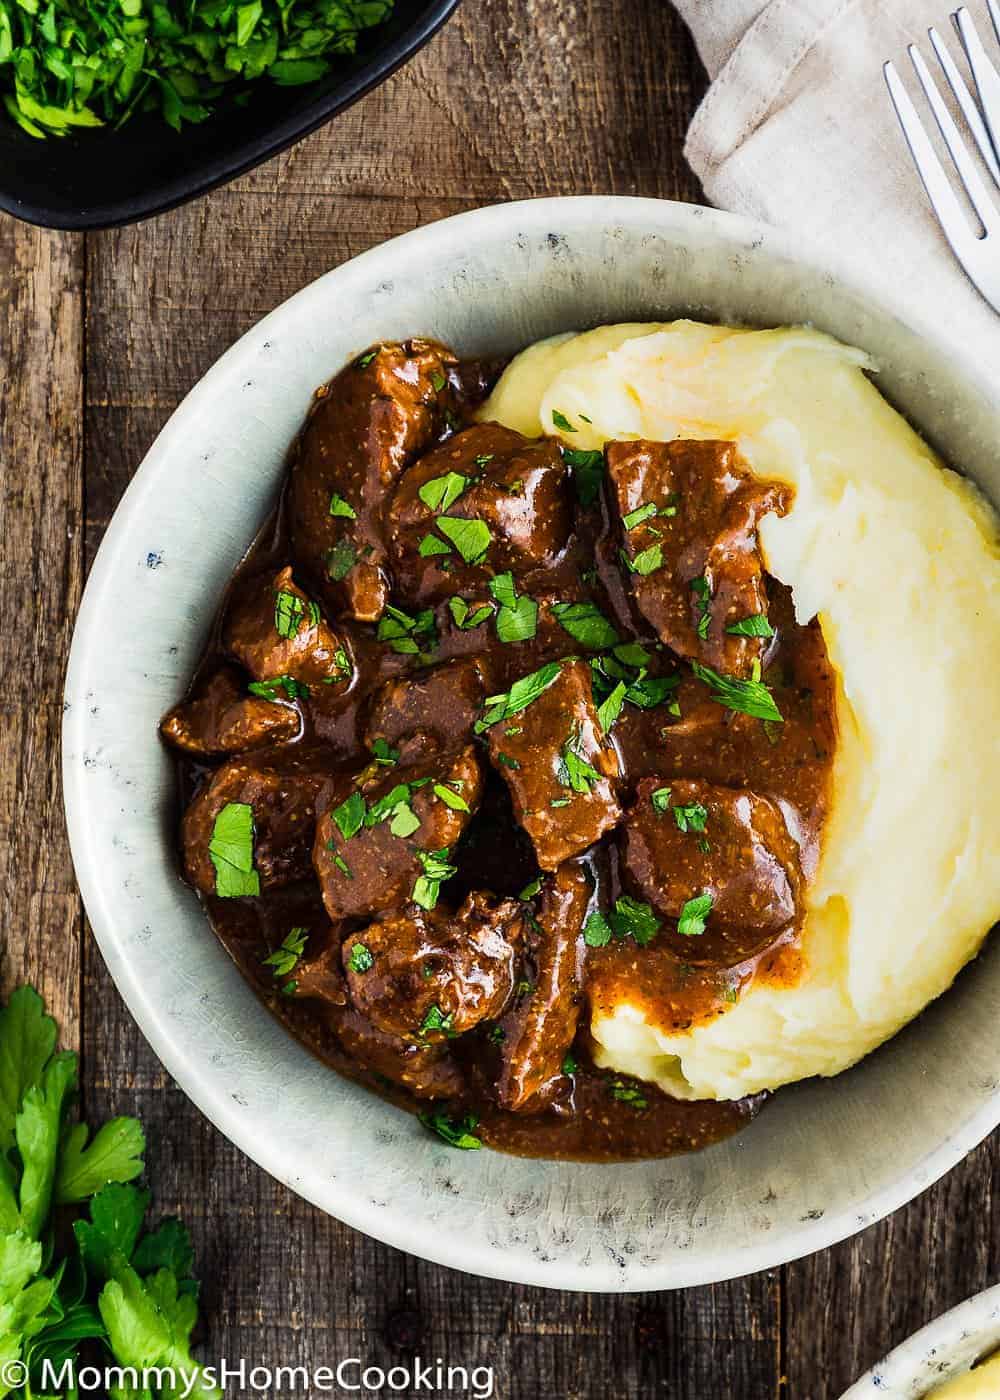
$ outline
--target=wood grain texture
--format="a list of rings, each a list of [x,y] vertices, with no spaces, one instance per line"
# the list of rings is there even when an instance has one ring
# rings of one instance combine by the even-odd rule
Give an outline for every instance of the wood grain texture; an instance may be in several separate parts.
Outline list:
[[[156,1210],[182,1213],[193,1229],[203,1284],[203,1355],[289,1365],[361,1356],[380,1366],[416,1355],[496,1368],[499,1395],[515,1400],[658,1396],[671,1400],[831,1400],[885,1349],[945,1307],[998,1277],[998,1242],[991,1211],[998,1151],[989,1143],[920,1200],[846,1245],[769,1274],[683,1293],[613,1297],[551,1293],[469,1277],[406,1256],[328,1219],[274,1183],[214,1130],[170,1081],[121,1004],[90,937],[79,943],[80,910],[68,863],[57,778],[61,680],[82,579],[129,477],[176,404],[221,353],[261,316],[320,273],[387,237],[477,204],[550,194],[610,192],[696,200],[700,192],[681,155],[684,132],[705,80],[684,29],[660,0],[466,0],[456,17],[416,60],[345,116],[230,187],[145,225],[75,239],[0,222],[0,364],[5,385],[0,438],[0,577],[12,625],[0,633],[0,851],[5,947],[3,990],[27,976],[43,989],[74,1042],[81,1022],[87,1114],[136,1113],[146,1122]]]

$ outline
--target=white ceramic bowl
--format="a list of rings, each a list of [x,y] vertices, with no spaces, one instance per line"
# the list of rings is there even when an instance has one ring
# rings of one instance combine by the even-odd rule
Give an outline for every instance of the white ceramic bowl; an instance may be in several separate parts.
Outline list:
[[[1000,948],[990,948],[941,1001],[893,1042],[844,1077],[788,1089],[742,1134],[697,1155],[625,1166],[552,1163],[449,1150],[407,1116],[341,1079],[311,1058],[263,1009],[211,934],[195,899],[175,873],[173,769],[157,738],[157,720],[187,685],[219,593],[272,502],[289,442],[303,419],[313,389],[361,348],[382,338],[435,335],[465,353],[511,352],[552,333],[610,322],[687,315],[768,325],[808,321],[871,352],[882,366],[880,384],[938,446],[1000,498],[995,446],[1000,436],[1000,401],[972,367],[958,365],[931,331],[907,324],[885,300],[817,265],[787,236],[705,208],[626,198],[580,198],[503,205],[444,220],[368,252],[304,289],[241,339],[189,394],[155,443],[118,509],[91,574],[76,628],[65,695],[64,780],[73,856],[86,906],[110,971],[137,1021],[169,1071],[211,1120],[264,1168],[331,1214],[398,1247],[454,1267],[528,1283],[596,1291],[668,1288],[739,1276],[831,1244],[896,1208],[950,1168],[1000,1121]]]
[[[967,1300],[933,1321],[905,1341],[874,1367],[843,1395],[842,1400],[922,1400],[948,1381],[967,1372],[974,1362],[1000,1349],[1000,1284]]]

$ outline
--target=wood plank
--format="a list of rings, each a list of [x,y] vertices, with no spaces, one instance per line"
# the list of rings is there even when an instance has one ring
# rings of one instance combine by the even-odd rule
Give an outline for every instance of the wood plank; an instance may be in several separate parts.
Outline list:
[[[912,1333],[965,1298],[1000,1280],[1000,1223],[992,1207],[1000,1174],[1000,1141],[996,1133],[941,1181],[894,1215],[843,1244],[786,1267],[784,1280],[786,1319],[788,1396],[835,1400],[851,1382]]]
[[[26,980],[39,987],[60,1023],[65,1045],[77,1045],[79,1030],[79,951],[81,912],[64,832],[59,764],[63,677],[72,623],[82,584],[83,467],[82,462],[82,240],[77,236],[44,232],[0,215],[0,555],[0,594],[5,600],[6,626],[0,629],[0,905],[3,935],[2,996]]]

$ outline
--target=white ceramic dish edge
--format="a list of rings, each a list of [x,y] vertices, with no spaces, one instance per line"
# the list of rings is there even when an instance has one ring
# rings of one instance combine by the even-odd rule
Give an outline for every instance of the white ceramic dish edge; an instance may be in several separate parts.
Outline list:
[[[792,1104],[802,1110],[829,1087],[805,1086],[781,1097],[746,1135],[700,1156],[615,1168],[524,1162],[485,1153],[458,1156],[421,1137],[410,1121],[320,1067],[267,1016],[212,939],[199,943],[173,927],[202,915],[179,884],[170,896],[170,923],[144,917],[144,907],[168,875],[151,855],[165,831],[161,790],[150,803],[114,724],[117,700],[103,679],[110,654],[102,630],[113,616],[128,639],[143,631],[150,589],[162,573],[135,530],[153,504],[162,506],[169,472],[194,452],[190,422],[209,422],[227,396],[257,389],[244,378],[292,328],[309,326],[308,306],[365,300],[358,322],[379,326],[379,295],[391,298],[399,271],[454,259],[458,283],[469,248],[506,240],[527,259],[571,260],[561,288],[573,299],[572,248],[594,224],[614,255],[615,240],[631,250],[661,238],[667,250],[704,244],[706,260],[720,267],[744,259],[736,274],[787,261],[814,290],[820,280],[836,289],[836,275],[809,263],[790,237],[714,211],[647,200],[584,198],[492,207],[416,230],[337,268],[270,314],[217,362],[167,424],[125,496],[99,552],[79,615],[67,679],[64,731],[64,788],[74,861],[87,910],[110,972],[155,1052],[204,1114],[273,1176],[350,1225],[418,1255],[484,1275],[565,1288],[621,1290],[687,1286],[745,1274],[827,1246],[889,1213],[947,1171],[1000,1121],[1000,1046],[971,1068],[965,1113],[892,1179],[865,1189],[861,1180],[847,1206],[809,1206]],[[247,478],[247,496],[265,502],[293,423],[301,420],[305,402],[273,422],[246,393],[246,438],[261,480]],[[740,1195],[739,1168],[760,1146],[759,1124],[782,1120],[797,1173],[774,1162],[775,1180],[755,1203]],[[951,373],[964,387],[964,401],[982,397],[986,435],[997,402],[974,369],[944,354],[936,337],[937,412],[947,421]],[[161,674],[118,675],[117,687],[154,727],[146,689],[180,688],[190,661],[174,646]],[[304,1108],[332,1104],[341,1098],[353,1141],[336,1140]],[[204,466],[199,510],[211,516],[224,497],[225,469]],[[236,530],[212,565],[211,587],[221,582],[253,532]],[[882,307],[872,291],[842,278],[835,294],[858,307]],[[724,1216],[734,1200],[747,1226],[699,1251],[714,1231],[725,1236]],[[649,318],[668,305],[662,284],[646,291]],[[371,1153],[380,1144],[394,1165],[383,1182]],[[888,1060],[867,1075],[885,1095]],[[158,963],[155,946],[165,927],[172,942]],[[210,601],[200,618],[186,617],[187,632],[206,625]],[[355,342],[353,349],[395,331],[391,325]],[[287,1075],[276,1096],[272,1071],[278,1062]],[[715,1165],[724,1159],[726,1186],[714,1182]],[[580,322],[623,317],[597,310]],[[441,330],[411,319],[408,332]],[[505,1182],[500,1198],[491,1196],[492,1178]],[[920,1026],[905,1033],[912,1053]],[[969,1001],[968,984],[949,995]],[[364,1163],[373,1179],[357,1183]],[[218,529],[227,531],[221,503]]]
[[[871,1369],[842,1396],[841,1400],[922,1400],[950,1380],[967,1372],[974,1362],[1000,1348],[1000,1284],[968,1299],[934,1320],[902,1343]]]

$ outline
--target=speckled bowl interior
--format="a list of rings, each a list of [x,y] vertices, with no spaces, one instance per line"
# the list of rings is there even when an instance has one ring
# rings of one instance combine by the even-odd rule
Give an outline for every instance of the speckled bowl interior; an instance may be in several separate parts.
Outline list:
[[[810,322],[873,353],[880,366],[879,385],[940,449],[1000,500],[1000,399],[930,329],[907,322],[881,297],[817,264],[788,236],[700,207],[618,198],[581,198],[496,206],[419,229],[337,268],[283,305],[240,340],[190,393],[161,434],[125,495],[98,556],[79,615],[68,673],[64,738],[65,791],[73,855],[87,910],[112,975],[142,1029],[172,1075],[215,1124],[263,1167],[329,1213],[400,1248],[469,1271],[531,1283],[596,1291],[676,1287],[741,1275],[828,1245],[899,1206],[953,1165],[1000,1121],[1000,948],[990,946],[947,995],[891,1043],[846,1075],[784,1090],[743,1134],[699,1154],[623,1166],[556,1163],[450,1150],[403,1113],[344,1081],[310,1057],[263,1009],[211,934],[194,896],[178,879],[174,847],[175,796],[172,767],[157,738],[157,720],[185,689],[221,589],[273,500],[288,443],[302,422],[314,387],[375,340],[419,334],[439,337],[465,354],[510,353],[543,336],[618,321],[692,316],[765,325]]]

